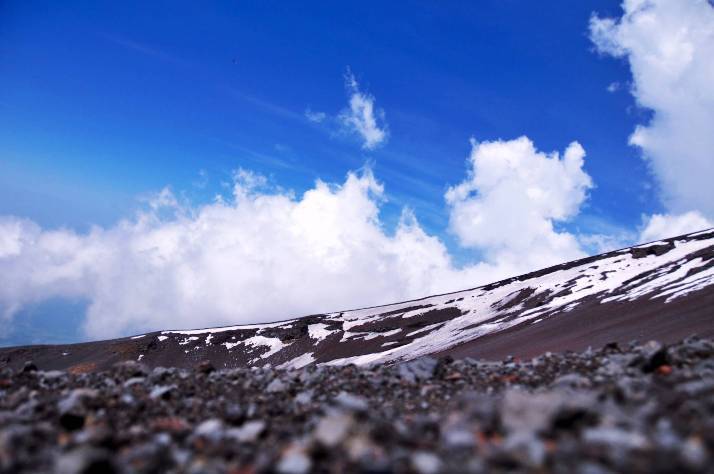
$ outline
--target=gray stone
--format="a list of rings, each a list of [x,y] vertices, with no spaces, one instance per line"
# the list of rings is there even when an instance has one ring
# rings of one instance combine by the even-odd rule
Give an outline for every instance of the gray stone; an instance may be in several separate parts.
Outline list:
[[[240,428],[233,428],[226,431],[226,436],[241,442],[255,442],[261,434],[265,431],[266,423],[261,420],[253,420],[245,423]]]
[[[129,388],[135,385],[140,385],[144,383],[146,379],[143,377],[133,377],[129,379],[123,384],[124,388]]]
[[[429,356],[425,356],[400,364],[398,369],[400,377],[404,380],[410,383],[427,380],[434,376],[438,365],[438,360]]]
[[[200,437],[208,439],[212,441],[218,441],[223,435],[223,422],[218,419],[209,419],[204,421],[197,426],[194,431],[194,435]]]
[[[312,402],[313,392],[312,390],[307,390],[297,394],[295,398],[295,402],[302,405],[306,405]]]
[[[170,385],[168,386],[157,386],[152,389],[149,395],[151,399],[168,399],[171,395],[177,388],[175,385]]]
[[[699,438],[690,437],[683,444],[681,448],[680,455],[685,464],[690,468],[694,470],[699,470],[707,466],[709,457],[705,448],[702,442]]]
[[[509,435],[504,442],[503,449],[505,450],[522,464],[531,468],[537,468],[543,465],[546,454],[545,445],[533,433],[525,432],[517,432]]]
[[[51,370],[49,371],[44,371],[39,373],[40,377],[45,380],[48,381],[54,381],[62,378],[66,376],[66,372],[58,370]]]
[[[588,388],[592,385],[589,379],[583,376],[576,373],[571,373],[559,377],[555,379],[552,385],[553,387],[560,388],[579,389]]]
[[[703,379],[689,382],[677,386],[677,391],[682,393],[689,397],[700,396],[706,394],[714,393],[714,379]]]
[[[648,441],[642,434],[635,432],[631,432],[618,428],[602,427],[588,429],[584,432],[583,437],[584,441],[588,443],[604,445],[604,446],[615,449],[642,449],[648,447]]]
[[[338,394],[334,399],[335,404],[341,408],[351,411],[358,412],[363,412],[368,409],[368,405],[367,401],[363,398],[343,391]]]
[[[430,452],[419,451],[412,454],[410,458],[411,465],[416,472],[420,474],[435,474],[441,471],[442,463],[440,459],[434,454]]]
[[[266,388],[266,391],[270,393],[274,393],[281,392],[285,391],[287,389],[287,385],[281,380],[279,378],[275,378],[270,382]]]
[[[534,433],[544,431],[549,428],[552,417],[564,401],[564,397],[558,392],[530,393],[514,389],[506,392],[501,407],[503,424],[509,433],[518,432]]]
[[[81,388],[72,390],[69,395],[59,401],[57,405],[58,409],[61,414],[78,411],[84,411],[85,407],[84,404],[89,400],[96,398],[98,395],[98,390]]]
[[[55,470],[56,474],[78,474],[101,473],[111,474],[117,471],[111,458],[111,454],[107,450],[87,447],[80,447],[61,456],[57,459]]]
[[[320,420],[314,432],[314,436],[317,441],[323,445],[329,447],[333,447],[340,443],[346,436],[353,423],[351,416],[341,412],[334,412],[320,419]]]
[[[444,430],[442,434],[443,443],[445,444],[447,448],[454,449],[472,449],[475,445],[474,435],[470,430],[465,427],[457,427]]]
[[[296,446],[291,446],[282,455],[277,466],[277,471],[282,474],[304,474],[311,471],[312,463],[302,447]]]

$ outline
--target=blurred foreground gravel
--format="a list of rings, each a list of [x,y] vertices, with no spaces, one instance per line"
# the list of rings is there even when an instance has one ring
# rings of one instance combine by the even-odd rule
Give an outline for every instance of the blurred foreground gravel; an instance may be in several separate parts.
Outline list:
[[[0,473],[41,472],[78,473],[142,472],[241,473],[266,472],[295,473],[320,472],[555,472],[592,474],[614,472],[714,472],[714,342],[692,338],[668,348],[654,342],[622,348],[614,344],[593,352],[544,355],[531,360],[493,362],[424,358],[399,365],[371,367],[310,367],[287,371],[269,368],[216,370],[206,363],[193,370],[149,369],[138,363],[124,363],[107,372],[82,374],[37,371],[31,362],[20,372],[0,371]]]

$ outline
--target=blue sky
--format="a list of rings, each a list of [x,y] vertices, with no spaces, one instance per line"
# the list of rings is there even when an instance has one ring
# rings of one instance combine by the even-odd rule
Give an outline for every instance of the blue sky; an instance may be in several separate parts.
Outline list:
[[[410,205],[431,232],[442,232],[447,225],[442,196],[446,186],[462,179],[471,136],[480,140],[507,139],[527,134],[541,150],[556,150],[576,139],[588,150],[587,170],[597,183],[589,207],[575,225],[592,227],[604,220],[613,225],[634,226],[655,203],[647,189],[646,167],[626,139],[639,117],[627,92],[607,93],[609,83],[629,81],[626,63],[599,59],[587,37],[587,24],[592,11],[617,14],[618,2],[553,2],[548,5],[498,1],[446,8],[431,1],[387,6],[381,2],[360,4],[260,2],[237,6],[234,2],[181,3],[143,2],[6,2],[3,8],[0,137],[3,166],[0,212],[23,215],[49,225],[85,227],[91,223],[111,223],[135,207],[137,195],[167,186],[205,197],[209,191],[194,189],[203,169],[211,186],[217,186],[237,166],[256,170],[297,191],[308,188],[316,178],[339,182],[347,171],[371,162],[395,205]],[[386,113],[391,135],[387,146],[366,154],[351,137],[338,136],[304,119],[305,108],[335,113],[346,105],[343,75],[348,65]]]
[[[475,2],[179,2],[49,2],[9,0],[0,4],[0,215],[28,219],[44,230],[61,228],[83,236],[95,225],[110,229],[118,220],[132,216],[146,197],[166,187],[194,206],[210,203],[217,193],[224,193],[238,167],[269,177],[270,182],[301,195],[319,180],[342,184],[348,172],[368,165],[385,190],[379,220],[387,233],[395,231],[403,207],[411,208],[424,231],[442,242],[458,266],[468,264],[488,252],[481,246],[463,246],[449,225],[450,216],[444,193],[465,179],[472,147],[469,141],[513,140],[525,134],[541,152],[563,151],[574,140],[586,150],[583,168],[594,184],[574,216],[553,222],[557,229],[577,235],[637,236],[646,216],[669,211],[643,150],[627,142],[635,127],[652,119],[653,110],[642,105],[631,91],[636,50],[619,56],[591,38],[591,15],[617,18],[624,14],[619,2],[585,1],[519,2],[506,0]],[[347,70],[383,115],[389,137],[373,149],[365,149],[358,135],[345,130],[338,118],[348,105]],[[42,327],[57,294],[25,304],[11,319]],[[92,301],[91,296],[68,297],[60,305],[72,340],[82,338],[75,299]],[[307,119],[307,110],[326,114],[319,124]],[[16,331],[5,337],[12,342],[32,340]],[[583,242],[584,251],[595,252],[593,246]]]

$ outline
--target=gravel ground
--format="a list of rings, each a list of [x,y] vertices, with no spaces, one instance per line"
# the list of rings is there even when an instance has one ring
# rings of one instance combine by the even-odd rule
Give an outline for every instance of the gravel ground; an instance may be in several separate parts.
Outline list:
[[[290,372],[271,368],[215,370],[206,362],[193,370],[156,368],[151,370],[138,363],[123,363],[108,371],[83,374],[37,370],[30,361],[17,374],[7,369],[0,372],[0,472],[45,472],[78,473],[100,472],[285,473],[330,472],[555,472],[592,474],[614,472],[714,472],[714,341],[691,338],[668,347],[652,342],[619,347],[615,344],[582,353],[548,354],[529,360],[508,359],[498,362],[423,358],[399,365],[370,367],[308,367]]]

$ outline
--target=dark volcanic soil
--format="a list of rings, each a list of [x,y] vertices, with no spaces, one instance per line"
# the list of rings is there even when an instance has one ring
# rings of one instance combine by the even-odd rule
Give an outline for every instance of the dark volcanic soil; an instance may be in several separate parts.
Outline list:
[[[623,343],[633,340],[655,340],[665,343],[673,343],[693,334],[714,339],[714,286],[709,286],[691,295],[665,304],[660,301],[644,298],[631,301],[603,302],[594,298],[582,301],[576,312],[560,312],[536,324],[528,322],[452,347],[434,355],[450,355],[455,358],[499,359],[510,355],[525,358],[530,358],[548,351],[582,351],[591,346],[598,347],[613,341]]]
[[[0,473],[31,472],[222,472],[243,473],[266,472],[302,473],[311,472],[551,472],[574,473],[645,472],[714,472],[714,341],[694,338],[666,348],[657,343],[619,347],[615,344],[596,351],[544,355],[528,360],[507,359],[497,362],[424,358],[398,365],[367,368],[311,366],[291,372],[269,368],[217,370],[206,364],[194,369],[150,369],[135,362],[126,362],[104,371],[90,373],[44,372],[29,364],[15,373],[10,368],[0,369]]]

